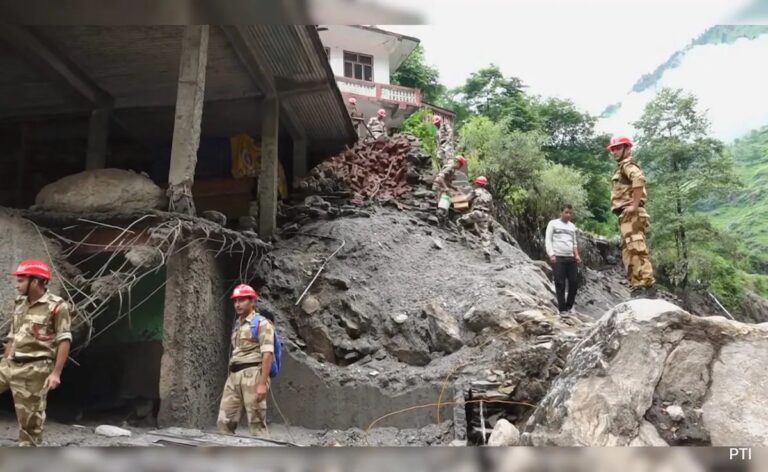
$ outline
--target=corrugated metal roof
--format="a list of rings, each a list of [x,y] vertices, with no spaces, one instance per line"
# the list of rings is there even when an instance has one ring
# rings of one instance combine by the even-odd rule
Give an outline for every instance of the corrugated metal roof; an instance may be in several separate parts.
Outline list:
[[[256,41],[269,74],[278,79],[289,79],[295,82],[315,83],[321,81],[328,82],[327,90],[306,94],[292,96],[283,100],[283,107],[293,114],[309,140],[349,144],[357,138],[342,97],[327,59],[315,27],[310,25],[255,25],[249,28],[250,33]]]

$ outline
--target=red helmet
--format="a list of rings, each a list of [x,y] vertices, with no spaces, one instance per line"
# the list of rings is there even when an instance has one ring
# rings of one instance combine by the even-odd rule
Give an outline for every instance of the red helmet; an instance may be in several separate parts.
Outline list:
[[[460,165],[460,167],[462,167],[466,165],[466,159],[464,156],[460,155],[456,157],[456,163],[457,161]]]
[[[241,284],[236,286],[230,298],[232,299],[245,298],[250,298],[257,299],[258,295],[256,291],[250,286],[245,284]]]
[[[26,260],[21,262],[15,272],[11,273],[12,276],[26,276],[42,278],[49,281],[51,278],[51,270],[48,264],[40,260]]]
[[[633,142],[630,138],[623,136],[616,136],[612,137],[608,146],[606,147],[609,151],[618,146],[623,145],[627,145],[631,148],[633,146]]]
[[[475,184],[480,186],[484,186],[488,184],[488,179],[484,176],[478,176],[475,180],[474,182]]]
[[[442,118],[438,115],[433,115],[432,120],[433,124],[439,124],[442,122]]]
[[[381,117],[385,117],[386,115],[386,110],[385,110],[382,108],[377,111],[377,115]]]
[[[353,105],[355,105],[357,102],[356,98],[352,97],[351,96],[348,100],[349,103]]]

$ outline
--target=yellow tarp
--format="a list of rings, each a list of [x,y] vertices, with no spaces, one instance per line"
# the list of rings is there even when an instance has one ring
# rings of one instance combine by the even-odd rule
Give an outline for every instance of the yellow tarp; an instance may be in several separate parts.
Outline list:
[[[260,146],[256,144],[252,137],[246,134],[240,134],[230,138],[232,153],[232,174],[234,178],[256,177],[259,175],[261,164],[261,153]],[[288,187],[283,165],[278,161],[278,191],[281,198],[287,198],[288,194]]]

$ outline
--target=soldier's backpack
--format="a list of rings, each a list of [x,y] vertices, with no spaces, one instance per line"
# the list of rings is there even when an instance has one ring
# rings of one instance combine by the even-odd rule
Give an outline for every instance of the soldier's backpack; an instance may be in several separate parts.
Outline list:
[[[275,327],[274,338],[274,352],[272,365],[270,369],[270,378],[276,377],[280,372],[282,349],[281,341],[276,328]],[[251,333],[253,337],[258,339],[258,332],[261,321],[265,320],[269,321],[268,319],[258,313],[253,318],[251,322]]]

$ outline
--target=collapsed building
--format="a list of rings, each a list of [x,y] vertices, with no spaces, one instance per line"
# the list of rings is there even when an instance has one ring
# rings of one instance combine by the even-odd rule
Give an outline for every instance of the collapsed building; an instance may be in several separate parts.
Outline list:
[[[0,149],[1,181],[0,188],[3,228],[0,262],[7,273],[19,259],[37,257],[54,263],[54,289],[76,306],[75,342],[67,380],[50,401],[54,417],[57,408],[75,418],[92,411],[140,401],[145,415],[156,415],[160,424],[202,427],[213,423],[226,370],[232,314],[226,295],[236,283],[252,278],[263,262],[276,226],[279,205],[289,186],[323,158],[357,139],[314,26],[280,25],[198,26],[31,26],[0,25]],[[7,306],[14,296],[10,284],[2,284],[2,302]],[[8,315],[4,310],[2,320],[7,330]]]

